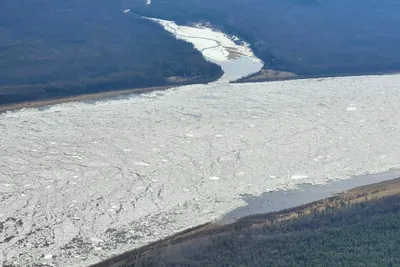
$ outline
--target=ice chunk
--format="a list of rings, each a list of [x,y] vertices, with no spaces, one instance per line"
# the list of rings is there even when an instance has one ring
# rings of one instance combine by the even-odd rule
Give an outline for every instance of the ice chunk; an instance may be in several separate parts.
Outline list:
[[[294,180],[298,180],[307,178],[310,176],[304,175],[300,175],[302,174],[298,175],[293,175],[290,177]]]
[[[145,162],[135,162],[132,164],[139,166],[150,166],[150,164]]]

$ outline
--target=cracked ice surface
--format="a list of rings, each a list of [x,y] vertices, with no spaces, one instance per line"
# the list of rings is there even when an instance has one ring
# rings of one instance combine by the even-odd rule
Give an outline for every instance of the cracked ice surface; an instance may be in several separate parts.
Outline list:
[[[227,84],[193,85],[125,100],[117,100],[93,104],[71,103],[57,105],[43,111],[29,109],[0,115],[0,262],[22,266],[44,263],[60,266],[84,266],[115,254],[143,245],[192,226],[212,220],[237,207],[245,205],[239,194],[259,195],[266,191],[288,189],[302,183],[325,183],[331,180],[348,178],[354,175],[383,172],[400,166],[400,75],[303,80],[252,84]]]

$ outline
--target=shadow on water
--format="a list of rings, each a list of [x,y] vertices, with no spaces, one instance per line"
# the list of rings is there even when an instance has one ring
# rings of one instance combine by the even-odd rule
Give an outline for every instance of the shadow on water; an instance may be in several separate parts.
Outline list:
[[[272,212],[294,207],[316,201],[353,188],[394,179],[400,177],[400,170],[391,170],[385,173],[366,175],[356,176],[350,179],[331,182],[325,185],[316,185],[304,184],[300,185],[298,189],[286,191],[277,191],[265,193],[258,197],[247,195],[243,195],[243,199],[246,201],[247,205],[236,209],[230,212],[223,217],[223,220],[232,220],[250,215]]]

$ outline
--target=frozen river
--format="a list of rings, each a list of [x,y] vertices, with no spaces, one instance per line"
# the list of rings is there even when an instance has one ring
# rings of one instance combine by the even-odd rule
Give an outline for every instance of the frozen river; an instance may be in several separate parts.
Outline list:
[[[105,101],[92,104],[72,103],[57,105],[44,110],[24,110],[0,115],[0,263],[18,266],[32,266],[35,262],[59,266],[84,266],[110,256],[148,243],[189,227],[215,219],[247,203],[242,198],[243,194],[257,196],[269,191],[290,189],[304,183],[321,184],[358,175],[383,172],[400,167],[400,76],[392,75],[287,81],[255,84],[227,84],[193,85],[123,100]]]
[[[224,72],[224,76],[218,81],[221,82],[233,81],[248,75],[259,71],[262,67],[263,63],[260,59],[256,57],[251,49],[249,44],[235,36],[226,34],[216,29],[210,28],[209,25],[205,25],[199,24],[190,26],[186,25],[178,25],[172,21],[153,18],[146,18],[158,23],[163,26],[165,30],[169,32],[179,39],[192,43],[194,48],[201,52],[206,59],[221,66],[221,67]]]

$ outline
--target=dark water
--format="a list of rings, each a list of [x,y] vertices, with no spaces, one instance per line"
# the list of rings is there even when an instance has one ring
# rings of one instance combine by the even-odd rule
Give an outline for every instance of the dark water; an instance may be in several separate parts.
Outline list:
[[[247,202],[246,206],[238,208],[225,215],[223,219],[229,221],[238,218],[250,215],[272,212],[281,210],[312,202],[357,187],[398,178],[400,177],[400,170],[392,170],[387,172],[378,174],[357,176],[347,180],[343,180],[329,183],[325,185],[312,185],[308,184],[300,185],[298,189],[287,191],[278,191],[265,193],[258,197],[248,195],[244,195],[243,199]]]

